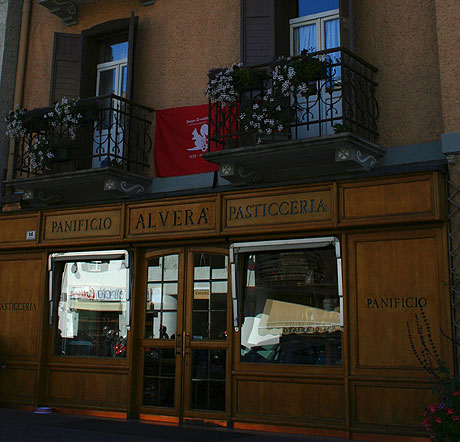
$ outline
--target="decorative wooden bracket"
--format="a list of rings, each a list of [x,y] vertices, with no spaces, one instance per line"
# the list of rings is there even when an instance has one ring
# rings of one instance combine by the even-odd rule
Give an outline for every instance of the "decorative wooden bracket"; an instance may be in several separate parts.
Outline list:
[[[51,13],[55,14],[57,16],[62,19],[67,26],[71,26],[77,24],[78,20],[78,4],[91,3],[97,0],[38,0],[39,4],[49,9]],[[141,4],[145,6],[151,5],[155,3],[155,0],[140,0]]]

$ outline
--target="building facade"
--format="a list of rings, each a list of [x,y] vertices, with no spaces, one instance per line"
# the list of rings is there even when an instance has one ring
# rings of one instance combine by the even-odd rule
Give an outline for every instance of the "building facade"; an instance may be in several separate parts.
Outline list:
[[[206,422],[243,429],[265,429],[371,440],[426,440],[421,417],[432,398],[432,386],[425,368],[442,360],[454,371],[457,350],[446,336],[456,336],[456,243],[458,173],[455,164],[460,138],[460,93],[455,88],[458,35],[454,30],[460,10],[453,0],[403,1],[390,5],[380,1],[193,0],[76,0],[65,2],[29,1],[27,28],[22,27],[24,76],[14,89],[26,111],[10,117],[11,145],[0,224],[0,354],[9,367],[0,376],[0,401],[7,406],[38,407],[172,423]],[[194,144],[185,157],[200,157],[203,173],[164,172],[180,155],[179,126],[163,123],[169,109],[184,112],[203,104],[208,118],[185,117]],[[172,137],[172,146],[165,147],[159,132]]]

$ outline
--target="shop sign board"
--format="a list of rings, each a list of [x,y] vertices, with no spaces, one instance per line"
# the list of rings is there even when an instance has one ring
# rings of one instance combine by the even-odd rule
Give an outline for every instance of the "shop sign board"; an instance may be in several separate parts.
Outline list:
[[[327,190],[310,191],[272,194],[252,194],[249,196],[232,196],[225,198],[225,215],[224,228],[233,228],[254,226],[273,226],[287,224],[302,224],[321,221],[332,221],[331,192],[328,188]]]
[[[88,212],[84,211],[53,214],[46,214],[44,218],[44,229],[43,240],[83,239],[90,238],[116,236],[120,235],[120,210],[100,210]]]
[[[76,299],[96,301],[122,301],[126,300],[126,293],[124,288],[116,287],[112,287],[76,286],[71,286],[69,290],[69,299]]]
[[[215,231],[216,227],[216,204],[215,200],[205,200],[196,202],[182,201],[177,201],[164,203],[148,204],[138,206],[130,207],[128,217],[129,221],[128,236],[135,237],[151,234],[174,233],[185,234],[206,231]]]

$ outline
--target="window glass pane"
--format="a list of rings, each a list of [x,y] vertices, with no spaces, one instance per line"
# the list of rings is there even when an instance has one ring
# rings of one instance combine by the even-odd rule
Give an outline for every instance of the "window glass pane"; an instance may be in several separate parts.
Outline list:
[[[298,13],[299,17],[318,13],[339,8],[339,0],[320,0],[322,1],[314,0],[298,0]]]
[[[179,259],[178,255],[168,255],[153,258],[148,261],[147,273],[148,277],[147,285],[146,306],[145,338],[150,339],[174,339],[176,333],[177,323],[178,273],[178,265]]]
[[[335,19],[331,20],[324,21],[325,43],[325,48],[328,49],[335,48],[340,46],[340,38],[339,19]]]
[[[101,40],[99,41],[98,56],[98,64],[108,62],[126,59],[128,58],[128,47],[129,47],[126,34],[125,35],[121,35],[107,39]]]
[[[190,408],[194,409],[211,410],[225,410],[225,386],[226,364],[226,350],[192,350],[192,377],[191,388],[192,386]]]
[[[178,255],[168,255],[163,258],[164,264],[164,280],[167,281],[177,281],[178,279],[178,262],[179,258]]]
[[[128,58],[128,42],[126,41],[127,42],[115,43],[111,45],[110,46],[111,56],[112,58],[110,61],[120,60]]]
[[[169,349],[145,348],[144,355],[143,405],[163,407],[174,407],[175,362],[174,349]]]
[[[319,50],[316,39],[316,24],[307,25],[294,28],[294,55],[298,55],[304,50],[312,52]]]
[[[126,357],[126,351],[129,271],[124,264],[124,260],[118,259],[110,259],[102,261],[82,261],[66,262],[63,266],[61,281],[61,288],[57,303],[57,319],[55,323],[55,354],[67,356],[83,356]]]
[[[211,339],[226,339],[227,335],[227,322],[226,324],[228,277],[228,257],[224,255],[200,253],[194,254],[194,292],[192,314],[192,339],[198,340]]]
[[[116,75],[116,69],[115,68],[111,69],[104,70],[99,72],[100,79],[99,80],[99,88],[98,95],[106,95],[115,93]]]
[[[121,84],[120,90],[120,94],[122,97],[126,97],[127,85],[127,66],[125,65],[121,67],[121,80],[120,84]]]
[[[334,247],[330,246],[322,248],[249,254],[243,255],[243,320],[241,332],[241,362],[247,362],[328,365],[340,365],[342,331],[340,298],[338,294],[337,265]]]

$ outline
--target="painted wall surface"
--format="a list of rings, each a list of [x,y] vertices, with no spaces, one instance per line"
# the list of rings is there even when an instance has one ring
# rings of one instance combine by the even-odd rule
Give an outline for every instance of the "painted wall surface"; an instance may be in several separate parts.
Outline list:
[[[441,76],[441,91],[444,132],[456,132],[460,131],[460,89],[458,86],[458,79],[460,72],[460,32],[458,32],[458,28],[460,21],[460,7],[458,1],[454,0],[436,0],[437,37],[439,50],[439,65]]]
[[[9,0],[0,0],[0,100],[0,198],[3,193],[3,179],[5,178],[9,145],[9,139],[4,135],[6,130],[6,123],[3,117],[13,108],[14,91],[16,72],[17,58],[21,20],[22,6],[22,2]]]
[[[133,100],[156,109],[202,104],[208,102],[204,92],[207,84],[207,73],[211,68],[236,62],[239,58],[239,0],[159,0],[152,5],[144,7],[139,0],[98,0],[97,2],[79,5],[78,25],[68,27],[57,17],[51,14],[49,10],[33,2],[28,61],[25,86],[25,106],[30,108],[48,105],[51,73],[53,36],[55,31],[79,34],[82,30],[113,19],[129,17],[132,11],[139,17],[135,56]]]
[[[153,5],[145,7],[137,0],[101,0],[79,6],[79,20],[77,25],[69,27],[45,8],[33,2],[29,55],[25,86],[25,106],[30,108],[48,105],[52,57],[53,32],[78,33],[99,23],[117,18],[128,17],[133,10],[139,17],[136,53],[133,100],[157,109],[199,104],[207,102],[204,92],[207,81],[207,73],[210,68],[227,65],[239,60],[240,14],[240,0],[159,0]],[[441,84],[439,67],[436,13],[442,27],[444,15],[447,24],[454,20],[445,5],[439,12],[435,7],[435,0],[403,0],[396,2],[383,2],[379,0],[362,0],[354,4],[355,53],[379,68],[377,95],[380,110],[379,131],[381,135],[379,144],[389,147],[434,141],[446,130],[455,130],[455,115],[446,118],[445,130],[442,121]],[[440,50],[446,54],[440,71],[448,77],[443,82],[444,107],[460,108],[459,100],[452,92],[455,80],[453,47],[455,37],[449,38],[449,30],[440,33]],[[448,0],[447,4],[454,4],[455,0]]]
[[[442,132],[442,115],[436,29],[436,14],[434,0],[404,0],[392,1],[370,0],[353,1],[354,16],[355,52],[360,56],[378,68],[377,80],[378,84],[377,95],[380,111],[380,117],[378,123],[380,135],[379,144],[389,147],[439,140]]]

